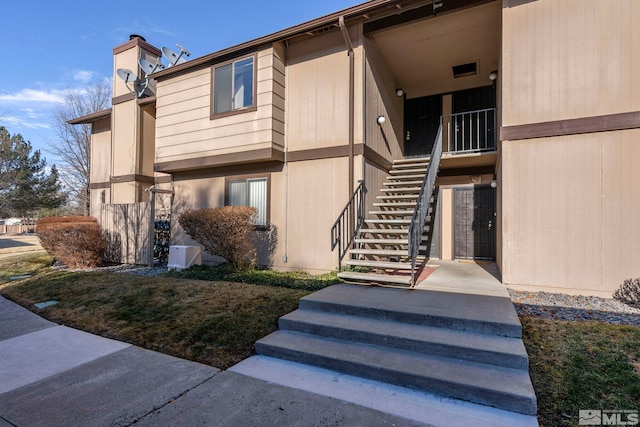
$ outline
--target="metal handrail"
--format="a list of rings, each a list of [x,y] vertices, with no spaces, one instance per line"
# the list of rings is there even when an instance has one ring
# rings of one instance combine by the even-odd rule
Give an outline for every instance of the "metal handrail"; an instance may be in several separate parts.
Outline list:
[[[435,187],[435,183],[442,154],[442,122],[441,122],[431,154],[430,159],[425,176],[418,197],[416,204],[416,208],[409,225],[408,234],[408,255],[411,259],[411,287],[415,286],[415,269],[416,261],[429,209],[430,201]]]
[[[491,151],[496,149],[496,108],[491,108],[445,115],[441,116],[441,124],[445,128],[447,137],[446,138],[447,146],[443,151],[453,153],[469,153],[487,151]]]
[[[333,225],[331,229],[331,250],[333,251],[337,246],[339,247],[338,256],[338,271],[341,271],[341,264],[342,260],[348,251],[353,241],[357,235],[365,219],[364,210],[364,197],[367,191],[364,180],[360,180],[358,186]]]

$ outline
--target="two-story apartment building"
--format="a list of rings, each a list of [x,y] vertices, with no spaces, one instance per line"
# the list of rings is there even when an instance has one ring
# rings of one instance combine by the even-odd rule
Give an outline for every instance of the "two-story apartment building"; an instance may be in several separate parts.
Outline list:
[[[636,164],[640,159],[640,77],[640,4],[634,1],[572,0],[375,0],[153,73],[150,88],[140,97],[131,94],[122,81],[114,77],[113,108],[73,121],[93,124],[91,182],[92,214],[99,217],[101,204],[148,201],[150,185],[174,192],[170,207],[173,218],[186,209],[244,203],[259,208],[258,224],[272,226],[273,250],[262,252],[262,260],[275,268],[319,272],[337,269],[338,251],[331,248],[331,228],[356,190],[355,204],[362,199],[365,219],[342,263],[402,277],[407,261],[408,232],[429,158],[435,173],[435,186],[419,245],[422,255],[430,258],[495,260],[501,272],[503,282],[511,287],[609,296],[625,278],[640,276],[640,252],[633,248],[640,239],[640,188]],[[114,70],[126,68],[144,76],[137,59],[159,60],[162,52],[137,36],[114,49]],[[173,220],[172,243],[183,244],[189,241]],[[356,225],[359,215],[348,212],[344,218]],[[442,148],[442,156],[434,163],[434,146]]]

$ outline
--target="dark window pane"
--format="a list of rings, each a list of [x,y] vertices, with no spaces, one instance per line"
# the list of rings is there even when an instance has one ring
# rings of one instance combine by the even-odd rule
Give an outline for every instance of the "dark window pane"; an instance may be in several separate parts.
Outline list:
[[[214,81],[214,114],[227,112],[232,110],[232,64],[228,64],[223,66],[215,68]]]

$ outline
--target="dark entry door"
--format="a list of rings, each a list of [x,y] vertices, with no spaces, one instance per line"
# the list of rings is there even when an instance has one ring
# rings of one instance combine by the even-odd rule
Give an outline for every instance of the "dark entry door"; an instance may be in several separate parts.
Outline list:
[[[476,185],[478,186],[456,188],[454,196],[454,254],[456,259],[478,259],[495,260],[495,189],[488,185]]]
[[[440,119],[442,112],[442,97],[438,95],[407,100],[405,104],[405,156],[409,157],[429,155],[433,147],[440,123]]]

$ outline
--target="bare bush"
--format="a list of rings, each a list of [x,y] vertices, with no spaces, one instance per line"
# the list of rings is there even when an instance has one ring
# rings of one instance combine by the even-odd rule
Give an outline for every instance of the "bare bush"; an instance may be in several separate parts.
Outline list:
[[[255,229],[255,219],[257,212],[255,208],[244,206],[226,206],[217,208],[208,208],[188,211],[180,215],[178,221],[185,231],[197,242],[202,245],[205,251],[211,254],[223,257],[237,269],[243,269],[256,263],[256,248],[253,237]]]
[[[613,298],[626,304],[632,305],[640,308],[640,278],[635,279],[629,279],[625,280],[623,284],[613,293]]]
[[[70,268],[93,268],[102,264],[106,247],[106,243],[101,229],[95,218],[91,217],[48,217],[38,221],[36,225],[36,232],[44,249],[57,260],[63,263]]]

